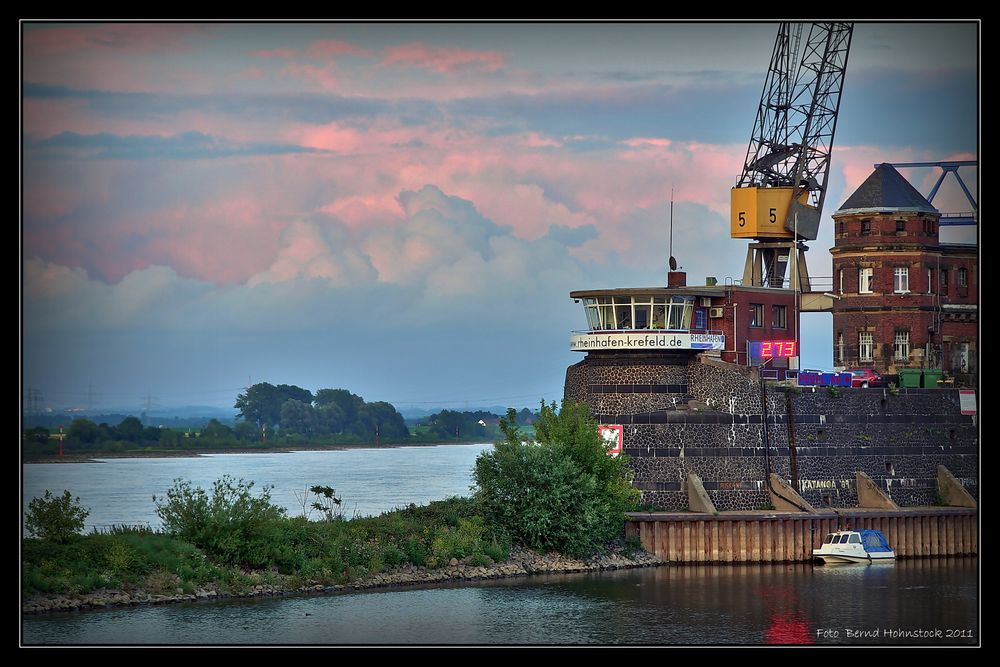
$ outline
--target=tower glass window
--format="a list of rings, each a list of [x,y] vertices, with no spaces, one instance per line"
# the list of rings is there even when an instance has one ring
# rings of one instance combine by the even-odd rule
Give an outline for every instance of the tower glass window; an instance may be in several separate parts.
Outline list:
[[[899,293],[904,293],[909,292],[908,283],[908,267],[897,267],[894,271],[894,292]]]
[[[873,293],[874,289],[874,268],[861,268],[859,271],[859,293]]]

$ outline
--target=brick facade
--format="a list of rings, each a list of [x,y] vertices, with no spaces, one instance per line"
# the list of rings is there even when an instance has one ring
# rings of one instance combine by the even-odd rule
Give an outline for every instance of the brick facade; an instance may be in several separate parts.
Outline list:
[[[726,337],[726,349],[721,356],[723,361],[747,365],[747,342],[767,340],[798,340],[794,310],[795,294],[792,290],[769,288],[749,288],[728,286],[724,297],[713,297],[713,307],[722,309],[722,318],[710,318],[710,329],[721,331]],[[773,368],[787,368],[787,358],[776,358],[768,365]],[[752,314],[756,305],[764,318],[754,326]],[[775,309],[783,309],[783,315],[778,313]]]
[[[849,368],[868,367],[890,374],[907,367],[940,368],[952,375],[967,375],[970,380],[977,373],[978,283],[977,246],[940,244],[938,236],[939,212],[897,209],[891,210],[842,209],[835,214],[835,247],[830,250],[833,257],[833,290],[839,297],[833,305],[833,357],[835,365]]]

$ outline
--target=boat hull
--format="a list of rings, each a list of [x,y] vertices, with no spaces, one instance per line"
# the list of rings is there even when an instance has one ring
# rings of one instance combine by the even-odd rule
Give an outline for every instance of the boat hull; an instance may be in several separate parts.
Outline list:
[[[818,553],[814,551],[813,555],[815,559],[828,564],[841,563],[861,563],[866,564],[880,562],[892,562],[896,559],[894,554],[867,554],[863,556],[843,554]]]

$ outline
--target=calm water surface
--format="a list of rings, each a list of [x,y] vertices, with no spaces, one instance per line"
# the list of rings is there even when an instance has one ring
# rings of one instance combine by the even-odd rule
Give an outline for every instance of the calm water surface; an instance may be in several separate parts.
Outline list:
[[[123,523],[149,523],[153,528],[160,525],[152,498],[153,493],[162,497],[178,477],[207,489],[224,474],[255,481],[258,487],[273,484],[272,501],[285,507],[293,515],[302,514],[302,507],[295,495],[314,485],[333,486],[341,498],[345,516],[374,515],[412,503],[420,504],[456,495],[469,495],[474,460],[481,451],[491,448],[491,444],[472,444],[374,449],[359,449],[259,454],[216,454],[186,458],[133,458],[105,459],[92,463],[32,464],[22,466],[24,502],[42,495],[46,489],[59,494],[65,489],[80,497],[82,505],[90,509],[87,529]]]
[[[205,603],[78,613],[23,619],[23,642],[30,644],[649,644],[977,644],[977,561],[972,558],[912,561],[876,566],[679,566],[595,574],[541,576],[444,588]]]

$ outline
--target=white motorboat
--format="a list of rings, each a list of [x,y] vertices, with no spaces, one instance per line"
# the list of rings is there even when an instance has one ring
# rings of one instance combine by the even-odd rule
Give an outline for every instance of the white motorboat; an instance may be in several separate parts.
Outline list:
[[[855,531],[847,530],[834,532],[827,535],[821,547],[813,551],[813,557],[827,563],[861,563],[890,562],[895,559],[895,554],[884,536],[880,531],[863,529]]]

